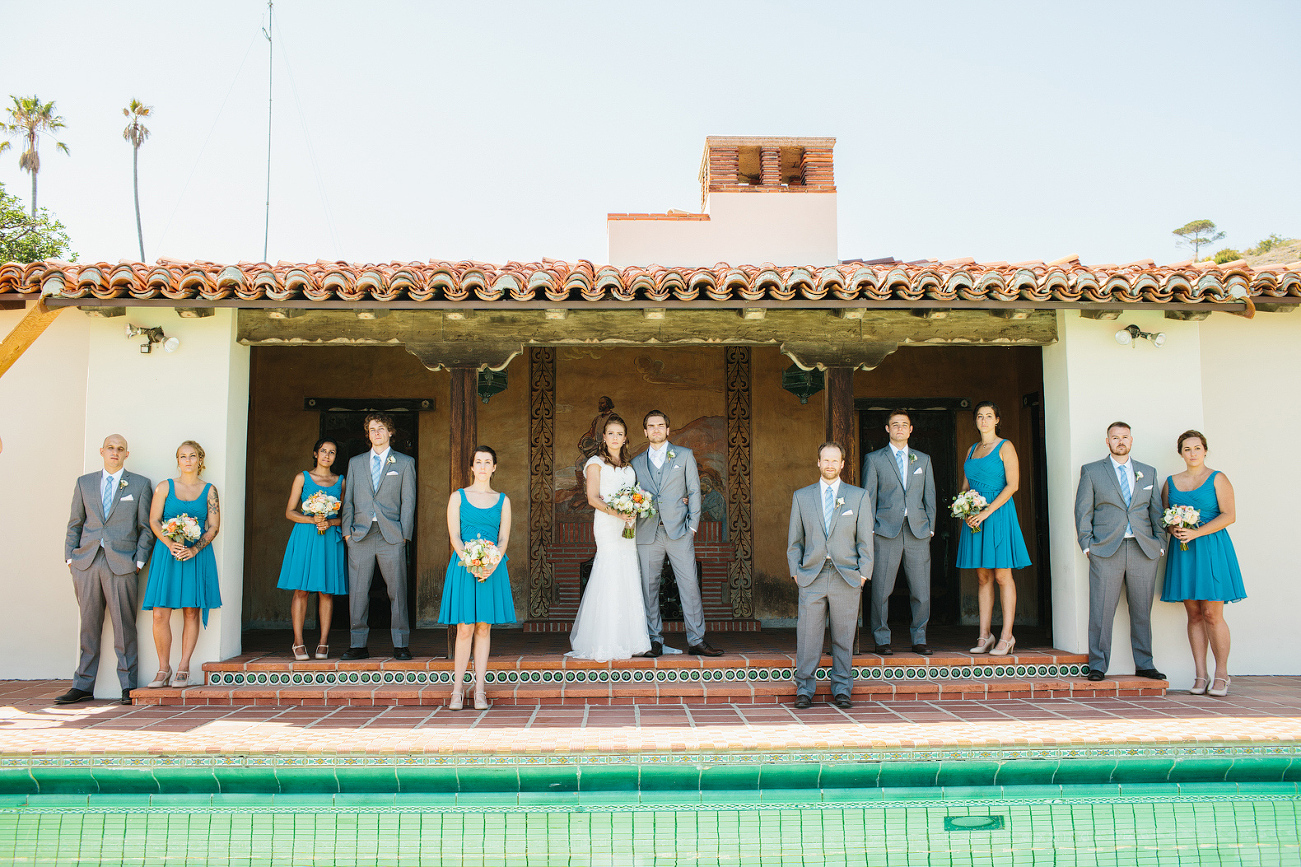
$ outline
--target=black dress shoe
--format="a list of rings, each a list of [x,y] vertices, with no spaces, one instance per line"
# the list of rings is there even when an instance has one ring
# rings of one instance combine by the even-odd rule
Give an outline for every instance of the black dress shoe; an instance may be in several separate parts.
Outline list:
[[[709,645],[708,642],[702,639],[701,643],[694,645],[689,645],[687,650],[689,654],[699,656],[718,657],[724,655],[723,651]]]
[[[913,644],[911,648],[912,652],[920,655],[929,656],[933,654],[933,651],[924,643],[919,643],[917,644]]]
[[[122,692],[120,702],[123,705],[131,705],[132,703],[131,697],[132,689],[124,689]]]
[[[1095,682],[1105,680],[1105,675],[1103,671],[1091,670],[1087,676],[1087,680]]]
[[[351,647],[341,655],[340,659],[347,661],[368,659],[369,655],[368,648],[364,646],[362,647]]]
[[[656,641],[652,641],[650,650],[646,651],[642,656],[649,658],[657,658],[663,655],[663,643]]]
[[[413,657],[408,647],[394,647],[393,658],[400,661],[407,661],[412,660]]]
[[[1135,674],[1139,677],[1156,680],[1167,680],[1166,675],[1155,669],[1149,669],[1137,669]]]
[[[811,707],[812,702],[811,697],[802,694],[798,694],[795,699],[794,706],[795,709],[807,709]]]
[[[834,698],[834,703],[838,708],[845,709],[852,708],[853,703],[849,695],[845,694],[837,694]]]
[[[71,704],[87,700],[93,699],[93,692],[83,690],[73,687],[63,694],[55,698],[55,703],[61,705]]]
[[[876,644],[874,650],[875,653],[879,655],[893,655],[892,647],[888,644]]]

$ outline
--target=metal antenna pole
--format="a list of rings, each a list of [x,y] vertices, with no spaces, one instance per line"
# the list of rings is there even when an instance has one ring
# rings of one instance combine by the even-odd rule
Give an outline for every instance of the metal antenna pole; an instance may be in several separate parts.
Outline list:
[[[268,0],[268,12],[267,27],[262,31],[268,42],[268,111],[267,190],[264,237],[264,250],[262,259],[266,263],[268,255],[269,221],[271,198],[271,166],[272,144],[272,111],[273,47],[272,30],[273,0]]]

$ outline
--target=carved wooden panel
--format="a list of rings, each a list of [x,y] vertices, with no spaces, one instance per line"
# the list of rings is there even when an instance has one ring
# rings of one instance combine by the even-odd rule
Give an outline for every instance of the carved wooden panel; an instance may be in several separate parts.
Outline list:
[[[532,619],[543,619],[547,617],[554,596],[555,576],[549,553],[553,546],[555,525],[554,504],[554,446],[555,422],[556,349],[547,347],[529,349],[530,413],[530,437],[529,458],[530,480],[529,535],[529,589],[528,616]]]
[[[725,351],[728,448],[727,477],[728,499],[727,503],[729,536],[735,548],[728,577],[733,616],[737,618],[753,618],[753,534],[751,480],[751,350],[746,347],[727,347]]]

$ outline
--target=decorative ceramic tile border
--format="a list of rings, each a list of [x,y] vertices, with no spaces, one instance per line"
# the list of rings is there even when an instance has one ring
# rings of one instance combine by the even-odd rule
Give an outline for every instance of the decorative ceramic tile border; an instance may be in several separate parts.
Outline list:
[[[86,768],[339,767],[440,767],[447,768],[548,766],[679,765],[685,766],[889,763],[1098,759],[1264,758],[1301,760],[1301,744],[1266,743],[1248,744],[1208,744],[1126,745],[1082,745],[1055,747],[894,749],[794,752],[726,752],[559,754],[301,754],[67,755],[0,755],[0,769]]]
[[[651,683],[788,683],[794,680],[794,669],[786,667],[711,667],[672,669],[561,669],[489,670],[485,676],[488,685],[515,686],[570,684]],[[452,671],[331,670],[314,672],[276,671],[217,671],[209,673],[210,686],[276,686],[280,687],[422,685],[451,683]],[[954,681],[987,679],[1083,677],[1089,673],[1087,664],[907,666],[898,665],[854,667],[851,674],[858,681]],[[815,676],[822,681],[829,678],[829,668],[819,668]],[[467,671],[464,682],[472,682],[472,675]]]

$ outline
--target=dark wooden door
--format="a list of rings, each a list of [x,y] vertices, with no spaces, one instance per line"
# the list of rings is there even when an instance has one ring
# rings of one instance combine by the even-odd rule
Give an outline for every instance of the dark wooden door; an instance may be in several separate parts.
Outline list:
[[[885,428],[889,413],[897,409],[906,409],[912,418],[913,430],[909,443],[910,447],[930,456],[935,474],[937,514],[931,548],[931,626],[957,626],[960,616],[960,574],[956,566],[957,524],[948,517],[948,507],[956,493],[959,482],[955,452],[956,412],[967,404],[966,400],[924,401],[888,401],[858,400],[857,405],[860,418],[860,454],[864,456],[888,445],[889,439]],[[912,620],[906,576],[899,574],[890,598],[888,619],[893,631],[906,630]],[[870,593],[863,593],[863,622],[868,623],[870,608]]]
[[[333,439],[339,447],[339,453],[335,466],[337,471],[346,475],[348,463],[351,458],[368,450],[371,446],[364,432],[364,420],[368,411],[340,410],[321,411],[320,437]],[[416,459],[418,476],[418,414],[413,412],[390,413],[397,429],[389,444],[395,450]],[[369,626],[374,629],[387,629],[391,624],[391,611],[386,585],[377,570],[371,585],[370,598]],[[415,562],[416,540],[418,523],[406,548],[407,568],[407,595],[408,617],[414,623],[416,612],[416,566]]]

